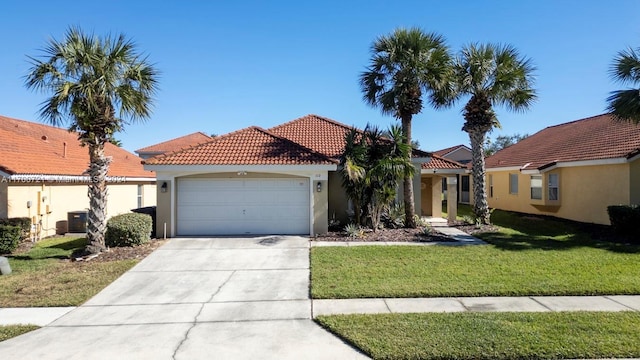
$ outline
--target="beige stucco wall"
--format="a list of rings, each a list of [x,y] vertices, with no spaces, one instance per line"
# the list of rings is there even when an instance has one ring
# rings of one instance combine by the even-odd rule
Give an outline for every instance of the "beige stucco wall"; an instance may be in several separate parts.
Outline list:
[[[42,184],[24,183],[11,183],[8,187],[8,206],[7,217],[26,217],[35,218],[37,222],[42,221],[40,237],[44,237],[56,234],[56,224],[60,221],[67,221],[67,212],[88,210],[89,200],[87,194],[88,189],[86,184],[66,184],[48,183]],[[143,186],[143,206],[155,206],[155,183],[147,182],[143,183],[108,184],[107,217],[125,213],[138,207],[137,197],[139,184]],[[27,202],[31,200],[31,208],[27,207]],[[40,193],[40,201],[38,201],[38,193]]]
[[[559,168],[543,174],[543,194],[546,200],[548,194],[548,173],[554,173],[559,174],[560,187],[559,192],[560,201],[556,204],[531,201],[530,196],[530,175],[514,171],[488,172],[493,175],[494,197],[488,199],[490,207],[506,210],[526,213],[555,216],[572,220],[591,223],[610,224],[607,212],[607,206],[617,204],[630,204],[630,164],[618,164],[613,165],[585,166]],[[509,194],[509,173],[518,174],[518,194]]]
[[[630,163],[630,204],[636,204],[640,205],[640,157],[634,161]]]
[[[328,184],[327,180],[322,181],[312,180],[313,216],[313,235],[324,234],[328,232]],[[316,187],[319,182],[321,185],[321,192],[317,191]]]
[[[472,158],[472,152],[464,148],[460,148],[455,151],[451,153],[444,156],[445,158],[459,162],[470,161]]]
[[[432,214],[433,195],[432,194],[433,189],[432,188],[432,176],[421,176],[421,207],[420,216],[431,216]]]

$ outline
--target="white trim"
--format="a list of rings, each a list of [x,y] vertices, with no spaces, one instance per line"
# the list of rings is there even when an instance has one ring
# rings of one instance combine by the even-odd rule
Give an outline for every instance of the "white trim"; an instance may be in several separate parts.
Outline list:
[[[623,157],[619,158],[598,159],[592,160],[568,161],[562,162],[558,162],[552,166],[542,169],[526,169],[530,163],[525,164],[521,167],[505,167],[487,168],[486,172],[509,171],[519,170],[524,174],[537,174],[547,172],[558,168],[588,166],[612,165],[628,163],[640,158],[640,154],[628,159]]]
[[[337,170],[337,164],[325,165],[149,165],[145,164],[143,169],[158,172],[193,173],[205,173],[234,172],[243,171],[250,172],[276,173],[299,172],[330,171]]]
[[[0,170],[0,177],[2,177],[4,179],[8,179],[11,175]]]

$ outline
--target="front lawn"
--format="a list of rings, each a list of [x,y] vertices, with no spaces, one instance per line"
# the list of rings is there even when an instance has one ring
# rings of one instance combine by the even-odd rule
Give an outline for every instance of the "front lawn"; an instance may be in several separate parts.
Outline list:
[[[324,326],[375,359],[540,359],[595,358],[640,358],[640,314],[636,312],[576,312],[572,313],[447,313],[352,315],[321,316],[316,320]]]
[[[73,262],[69,260],[72,253],[85,248],[86,238],[63,237],[43,240],[37,243],[27,252],[9,256],[9,262],[12,269],[12,274],[5,276],[0,276],[0,307],[31,307],[76,306],[82,304],[136,264],[139,260]]]
[[[482,246],[411,246],[313,247],[311,252],[312,287],[311,293],[314,298],[411,297],[481,296],[575,295],[640,294],[640,247],[603,241],[570,223],[557,220],[532,218],[512,213],[495,211],[493,215],[494,223],[500,226],[498,232],[475,235],[490,243]]]

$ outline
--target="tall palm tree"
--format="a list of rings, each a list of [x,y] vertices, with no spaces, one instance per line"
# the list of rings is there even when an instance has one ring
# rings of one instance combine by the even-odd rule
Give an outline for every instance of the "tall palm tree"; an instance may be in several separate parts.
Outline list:
[[[535,68],[530,59],[522,57],[515,48],[509,45],[479,44],[472,44],[464,47],[456,58],[454,66],[456,77],[457,89],[456,93],[458,97],[470,96],[470,98],[463,110],[465,122],[462,130],[468,133],[472,147],[472,167],[474,202],[474,212],[478,221],[484,224],[489,224],[489,212],[486,193],[485,176],[485,165],[483,150],[487,133],[500,124],[493,109],[494,105],[501,105],[512,111],[522,111],[527,110],[537,97],[533,88]]]
[[[104,154],[105,143],[113,140],[114,134],[132,121],[144,120],[150,116],[153,96],[157,89],[157,70],[143,57],[137,52],[135,44],[121,35],[114,38],[108,36],[102,38],[83,33],[79,28],[70,28],[62,41],[51,40],[43,50],[42,60],[30,57],[32,67],[26,78],[26,86],[31,89],[39,90],[52,94],[42,105],[40,110],[41,116],[55,126],[70,122],[70,131],[76,131],[82,144],[88,147],[90,163],[87,172],[89,176],[89,196],[90,202],[87,233],[88,242],[87,249],[90,253],[97,253],[106,249],[105,243],[107,192],[106,179],[111,159]]]
[[[423,94],[428,93],[431,104],[435,106],[443,105],[450,94],[450,81],[451,57],[443,37],[434,33],[426,33],[418,28],[404,29],[399,27],[391,34],[377,38],[371,46],[370,64],[360,76],[360,83],[364,101],[370,105],[379,108],[384,115],[392,115],[401,121],[405,144],[410,146],[412,141],[411,124],[413,116],[421,112],[423,105]],[[414,216],[415,212],[412,176],[406,176],[403,180],[405,215],[405,227],[416,227]]]
[[[611,113],[619,119],[637,124],[640,124],[640,48],[634,49],[630,48],[618,53],[613,62],[610,69],[610,74],[613,79],[622,84],[628,84],[637,88],[613,91],[607,99],[608,104],[607,111]]]

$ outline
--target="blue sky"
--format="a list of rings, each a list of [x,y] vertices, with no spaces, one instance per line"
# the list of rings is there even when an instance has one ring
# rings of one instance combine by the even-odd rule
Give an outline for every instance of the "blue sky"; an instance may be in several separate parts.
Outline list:
[[[610,80],[607,69],[617,52],[630,46],[640,48],[640,2],[635,0],[597,1],[485,1],[478,0],[438,1],[276,1],[151,1],[117,0],[102,2],[68,0],[63,3],[40,0],[3,2],[2,51],[0,58],[0,115],[39,122],[38,107],[47,95],[26,90],[23,77],[28,71],[27,55],[37,56],[50,37],[60,39],[71,24],[98,35],[123,33],[132,38],[162,73],[153,116],[147,123],[130,125],[118,136],[127,150],[132,150],[196,131],[221,134],[253,125],[267,128],[310,113],[325,116],[347,124],[362,127],[368,122],[386,127],[396,121],[363,103],[358,80],[370,57],[369,48],[374,39],[399,27],[418,27],[444,35],[454,53],[470,42],[510,43],[533,60],[538,69],[536,73],[539,99],[527,113],[513,113],[497,108],[502,127],[490,135],[533,133],[545,127],[603,113],[608,92],[621,87]],[[462,143],[468,144],[468,135],[462,131],[461,103],[448,110],[434,110],[427,107],[414,118],[414,136],[424,150],[434,150]]]

